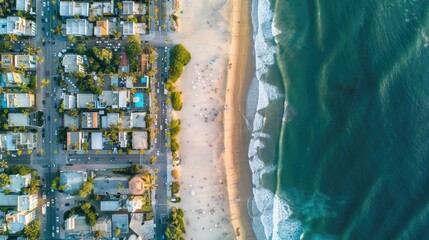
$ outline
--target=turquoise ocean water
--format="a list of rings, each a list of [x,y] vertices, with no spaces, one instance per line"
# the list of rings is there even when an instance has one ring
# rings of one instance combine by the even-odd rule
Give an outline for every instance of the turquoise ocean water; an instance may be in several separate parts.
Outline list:
[[[248,204],[249,212],[253,217],[253,229],[259,239],[429,239],[429,0],[254,0],[252,9],[257,73],[249,91],[247,115],[252,134],[249,150],[249,162],[253,173],[254,197]]]

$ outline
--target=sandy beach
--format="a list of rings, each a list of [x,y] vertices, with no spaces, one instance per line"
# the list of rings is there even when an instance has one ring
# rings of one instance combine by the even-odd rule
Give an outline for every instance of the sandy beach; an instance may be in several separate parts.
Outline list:
[[[181,203],[175,204],[184,210],[186,225],[186,239],[254,239],[246,209],[247,199],[251,193],[251,180],[247,157],[247,138],[244,122],[239,110],[244,108],[246,93],[252,77],[253,65],[251,53],[251,31],[250,12],[248,0],[220,0],[198,1],[185,0],[181,2],[183,12],[180,16],[181,21],[180,32],[169,35],[170,42],[183,44],[191,53],[192,57],[176,87],[183,93],[184,105],[183,110],[174,113],[175,117],[180,118],[182,130],[180,134],[180,154],[182,159],[181,172]]]

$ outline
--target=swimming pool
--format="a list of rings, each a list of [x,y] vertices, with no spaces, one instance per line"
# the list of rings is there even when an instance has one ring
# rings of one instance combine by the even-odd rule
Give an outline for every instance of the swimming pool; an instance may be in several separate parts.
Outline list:
[[[135,100],[139,100],[134,102],[135,106],[135,107],[139,108],[143,108],[144,106],[144,102],[143,93],[135,93],[134,96],[134,98],[139,98]]]

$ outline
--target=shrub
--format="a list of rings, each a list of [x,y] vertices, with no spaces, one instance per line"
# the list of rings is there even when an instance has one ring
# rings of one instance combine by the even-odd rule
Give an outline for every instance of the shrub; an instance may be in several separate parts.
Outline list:
[[[175,91],[171,93],[171,98],[172,106],[175,111],[179,111],[181,110],[183,105],[182,101],[181,94],[180,92],[175,92]]]
[[[171,188],[172,193],[178,193],[180,189],[180,183],[178,181],[174,181],[173,183],[172,181],[172,184],[170,188]]]

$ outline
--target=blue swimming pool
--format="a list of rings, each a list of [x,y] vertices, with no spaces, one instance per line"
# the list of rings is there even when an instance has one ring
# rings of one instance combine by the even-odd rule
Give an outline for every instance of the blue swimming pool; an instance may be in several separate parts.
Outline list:
[[[144,107],[144,102],[143,93],[136,93],[135,92],[134,97],[139,99],[137,100],[139,101],[135,102],[135,107],[142,108]]]
[[[141,83],[142,83],[146,84],[147,82],[147,77],[145,76],[141,78]]]

